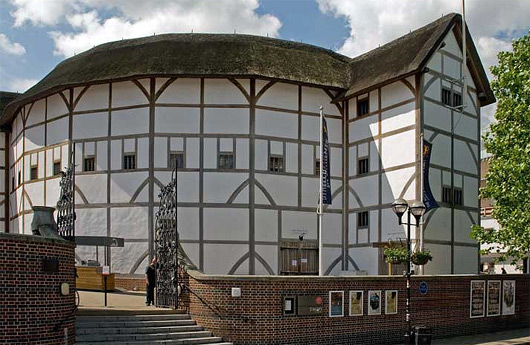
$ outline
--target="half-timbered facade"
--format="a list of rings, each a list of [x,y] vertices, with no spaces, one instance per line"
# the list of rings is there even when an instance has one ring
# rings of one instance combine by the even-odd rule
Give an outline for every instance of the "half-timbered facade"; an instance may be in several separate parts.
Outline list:
[[[68,162],[69,151],[75,150],[77,234],[124,237],[126,247],[110,249],[107,256],[114,272],[138,273],[153,253],[153,229],[159,189],[169,181],[173,168],[178,167],[178,211],[180,242],[193,263],[207,273],[252,274],[286,274],[300,270],[317,274],[316,258],[319,151],[319,107],[323,105],[329,131],[333,204],[326,209],[323,226],[325,274],[336,274],[343,270],[363,270],[371,274],[383,274],[386,269],[378,243],[404,238],[405,233],[389,206],[395,198],[421,199],[421,136],[433,144],[429,185],[441,207],[426,214],[423,225],[425,246],[431,249],[435,260],[425,267],[426,273],[475,273],[478,269],[478,244],[469,238],[470,225],[479,221],[478,191],[480,107],[494,101],[473,43],[468,39],[467,95],[462,95],[460,17],[453,14],[353,60],[319,47],[273,39],[241,35],[162,35],[105,44],[64,61],[38,84],[5,107],[0,121],[5,128],[0,139],[4,177],[0,177],[5,218],[3,231],[29,233],[34,205],[54,206],[59,194],[58,173]],[[78,260],[95,259],[94,247],[77,247]],[[465,96],[467,105],[463,112],[454,106]],[[298,257],[298,245],[308,257]]]

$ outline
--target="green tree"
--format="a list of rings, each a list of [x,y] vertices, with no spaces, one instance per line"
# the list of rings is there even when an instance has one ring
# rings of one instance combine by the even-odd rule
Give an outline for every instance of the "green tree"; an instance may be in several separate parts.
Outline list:
[[[484,244],[496,244],[501,256],[498,261],[506,261],[508,257],[514,258],[512,262],[526,258],[530,250],[530,33],[525,36],[512,42],[513,52],[499,52],[498,57],[498,65],[490,68],[496,79],[490,84],[497,99],[496,122],[491,124],[490,128],[483,138],[486,150],[491,156],[489,164],[489,170],[486,176],[487,186],[481,189],[480,196],[494,200],[492,215],[500,225],[500,231],[490,231],[479,226],[473,226],[472,237]]]

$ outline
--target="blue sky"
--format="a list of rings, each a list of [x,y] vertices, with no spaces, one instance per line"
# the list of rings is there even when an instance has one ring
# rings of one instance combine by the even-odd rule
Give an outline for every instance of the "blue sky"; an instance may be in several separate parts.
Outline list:
[[[348,56],[356,56],[420,27],[450,12],[460,12],[461,0],[227,0],[0,0],[0,90],[23,92],[48,73],[63,59],[104,42],[167,32],[231,32],[254,34],[304,42],[331,49]],[[529,32],[530,26],[530,0],[466,0],[468,24],[486,69],[495,63],[498,51],[510,49],[510,41]],[[495,106],[483,109],[485,126],[491,121]]]

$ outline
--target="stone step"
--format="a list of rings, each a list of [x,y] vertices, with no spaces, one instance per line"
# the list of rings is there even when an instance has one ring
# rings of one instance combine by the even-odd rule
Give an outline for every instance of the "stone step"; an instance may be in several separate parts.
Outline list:
[[[163,340],[141,341],[132,341],[116,342],[112,342],[113,345],[140,345],[161,344],[184,345],[234,345],[230,342],[222,342],[222,338],[218,337],[203,337],[201,338],[195,338],[172,340]],[[76,345],[98,345],[107,344],[105,341],[101,342],[92,342],[94,341],[82,342],[76,341]]]
[[[212,336],[211,332],[207,331],[191,331],[189,332],[156,333],[154,334],[96,334],[76,335],[76,342],[116,342],[142,341],[163,340],[180,340],[184,339],[207,338]],[[188,344],[201,344],[199,343],[191,342]]]
[[[94,320],[88,321],[78,319],[76,322],[76,328],[80,330],[88,328],[92,329],[97,328],[97,329],[110,328],[120,328],[153,327],[172,327],[192,325],[196,324],[194,320],[187,318],[189,319],[177,320],[143,320],[121,321],[103,322],[99,320]]]
[[[190,319],[190,316],[187,314],[166,314],[152,315],[148,315],[138,314],[140,315],[116,316],[77,316],[76,320],[80,322],[91,322],[95,321],[102,322],[128,321],[144,321],[167,320],[181,320]]]
[[[107,334],[145,334],[168,333],[184,332],[197,331],[201,331],[205,330],[200,326],[196,325],[180,325],[182,326],[166,327],[123,327],[109,328],[111,327],[103,328],[78,328],[76,332],[77,336],[98,334],[100,335]]]

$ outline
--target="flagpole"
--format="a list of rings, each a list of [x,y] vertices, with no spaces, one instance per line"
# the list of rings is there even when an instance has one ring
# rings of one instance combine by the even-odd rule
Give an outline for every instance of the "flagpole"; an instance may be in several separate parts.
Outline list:
[[[318,217],[318,229],[319,251],[319,276],[323,276],[323,244],[322,227],[323,205],[323,143],[323,106],[320,106],[320,158],[319,165],[320,169],[319,174],[319,204],[317,213]]]
[[[420,144],[421,142],[420,157],[421,166],[420,171],[420,199],[423,204],[424,202],[424,198],[423,194],[424,186],[424,175],[423,171],[424,167],[424,135],[423,130],[420,135]],[[420,224],[419,230],[420,232],[420,241],[419,250],[423,250],[424,248],[424,221],[423,218]],[[424,275],[424,265],[419,266],[420,275]]]

